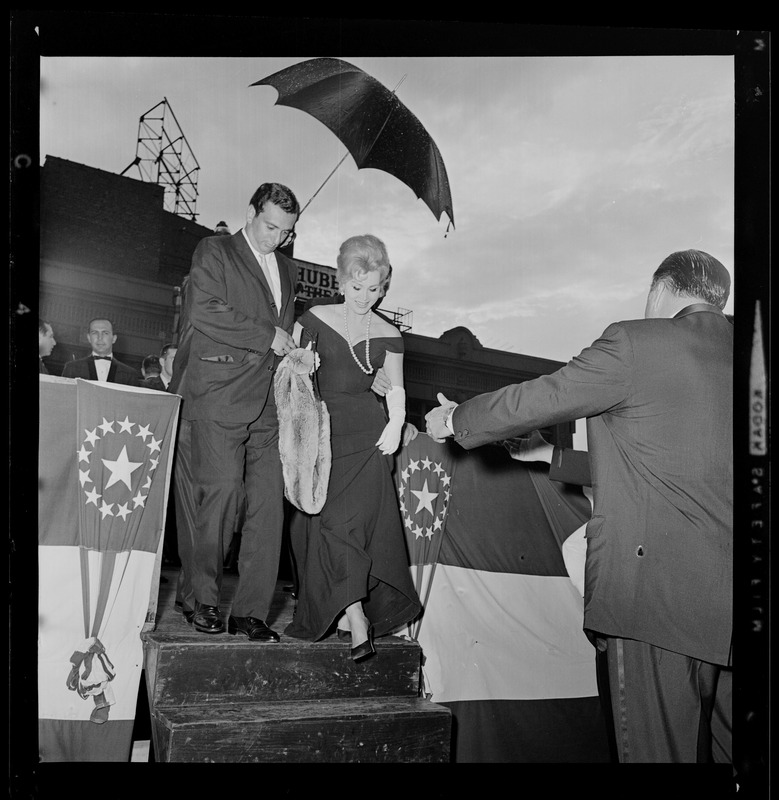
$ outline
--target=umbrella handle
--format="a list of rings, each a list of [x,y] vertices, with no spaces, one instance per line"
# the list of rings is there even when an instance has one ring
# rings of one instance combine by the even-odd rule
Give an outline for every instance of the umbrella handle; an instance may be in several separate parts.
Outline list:
[[[299,216],[301,216],[303,212],[310,204],[313,200],[318,194],[327,182],[341,165],[346,158],[349,154],[348,150],[347,152],[342,158],[313,195],[301,210]]]

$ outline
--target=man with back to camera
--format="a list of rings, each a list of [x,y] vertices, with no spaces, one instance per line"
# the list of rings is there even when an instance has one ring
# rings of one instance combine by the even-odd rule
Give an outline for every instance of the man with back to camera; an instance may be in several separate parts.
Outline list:
[[[300,207],[292,191],[279,183],[262,183],[250,200],[244,228],[234,234],[203,238],[194,253],[182,315],[191,331],[183,331],[175,372],[182,375],[182,417],[191,421],[192,472],[198,504],[190,569],[194,597],[193,622],[198,631],[221,634],[225,627],[219,606],[224,556],[230,542],[243,482],[248,502],[242,531],[238,582],[227,627],[231,634],[239,633],[254,641],[277,642],[280,636],[265,624],[276,583],[282,536],[284,487],[278,448],[278,424],[272,383],[279,359],[296,347],[292,336],[297,266],[276,249],[292,242]]]
[[[92,348],[91,354],[83,358],[67,362],[61,376],[69,378],[81,378],[89,380],[139,386],[141,379],[141,374],[136,370],[113,357],[113,346],[117,338],[111,320],[103,317],[98,317],[90,320],[87,331],[87,338]]]
[[[144,376],[141,386],[159,391],[168,391],[172,377],[173,362],[178,348],[175,344],[170,343],[164,345],[161,350],[159,356],[149,356],[144,360],[142,370]]]
[[[56,344],[52,326],[45,320],[39,319],[39,374],[49,374],[48,370],[43,362],[43,358],[48,358],[51,354]]]
[[[161,368],[158,356],[151,354],[144,358],[141,367],[142,379],[139,386],[165,392],[165,388],[160,377]]]
[[[427,414],[428,433],[439,439],[451,435],[466,449],[586,416],[593,491],[593,516],[587,527],[584,628],[606,651],[617,748],[621,762],[731,762],[733,481],[732,402],[733,327],[722,312],[730,291],[730,277],[723,264],[704,252],[690,249],[668,255],[653,275],[643,319],[613,323],[594,343],[557,372],[455,404],[438,395],[442,405]]]

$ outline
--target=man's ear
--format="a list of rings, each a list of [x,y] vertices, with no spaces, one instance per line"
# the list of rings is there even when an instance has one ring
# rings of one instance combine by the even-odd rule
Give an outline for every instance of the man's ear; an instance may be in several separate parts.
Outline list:
[[[661,316],[660,310],[667,291],[667,287],[663,281],[658,281],[650,290],[648,294],[645,310],[645,318],[657,318]]]

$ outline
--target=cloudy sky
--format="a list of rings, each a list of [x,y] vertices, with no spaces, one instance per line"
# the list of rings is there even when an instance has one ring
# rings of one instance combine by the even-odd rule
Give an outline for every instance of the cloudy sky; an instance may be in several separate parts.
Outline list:
[[[734,226],[734,61],[732,56],[464,57],[342,57],[393,89],[419,119],[437,143],[449,175],[456,227],[446,235],[447,215],[440,220],[395,177],[373,169],[359,170],[349,155],[299,219],[296,257],[333,266],[340,242],[353,234],[372,233],[385,240],[394,268],[392,289],[384,305],[412,311],[412,332],[436,338],[455,325],[468,327],[484,346],[566,361],[595,339],[611,321],[641,317],[650,275],[662,259],[676,249],[699,248],[719,258],[733,274]],[[300,110],[275,105],[276,89],[249,85],[309,56],[264,58],[48,57],[41,58],[40,157],[59,157],[118,174],[135,159],[140,117],[166,98],[200,166],[197,204],[198,222],[210,228],[223,219],[234,232],[243,224],[248,200],[259,183],[273,180],[289,185],[305,205],[347,151],[326,127]],[[140,178],[137,167],[126,174]]]

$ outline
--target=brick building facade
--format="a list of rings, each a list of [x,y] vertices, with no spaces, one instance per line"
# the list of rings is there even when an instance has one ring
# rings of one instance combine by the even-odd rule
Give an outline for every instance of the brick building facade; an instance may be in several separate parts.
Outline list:
[[[104,315],[114,322],[117,339],[114,352],[119,359],[139,369],[144,356],[159,352],[162,345],[175,340],[177,290],[189,270],[192,254],[200,239],[213,234],[214,230],[164,210],[163,187],[47,155],[41,171],[40,256],[40,316],[52,323],[58,343],[47,363],[51,374],[61,374],[65,361],[87,355],[86,325],[95,316]],[[409,420],[422,427],[425,412],[436,405],[437,391],[458,402],[474,395],[555,371],[562,363],[483,347],[469,330],[461,326],[445,332],[437,339],[414,334],[402,324],[405,346],[405,374]],[[295,259],[299,267],[296,307],[298,315],[313,297],[336,294],[338,288],[333,267]],[[574,424],[565,424],[545,432],[558,444],[571,446]],[[404,317],[398,312],[384,311],[401,323]]]

